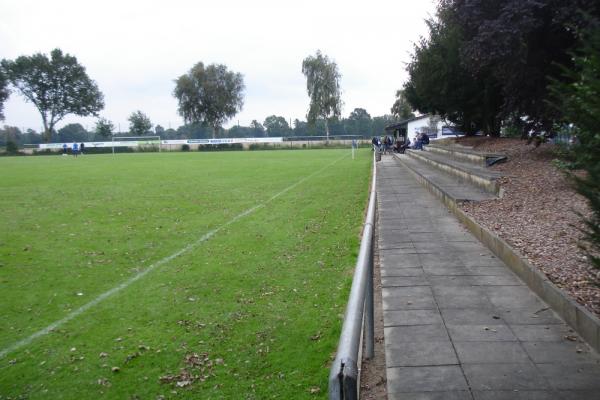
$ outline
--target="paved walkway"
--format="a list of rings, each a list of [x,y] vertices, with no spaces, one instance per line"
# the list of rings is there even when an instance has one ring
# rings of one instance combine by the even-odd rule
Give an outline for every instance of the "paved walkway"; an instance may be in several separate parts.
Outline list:
[[[600,358],[561,320],[498,259],[472,236],[437,199],[415,181],[408,171],[391,156],[385,156],[378,164],[379,249],[382,283],[388,389],[388,399],[478,399],[600,399]]]

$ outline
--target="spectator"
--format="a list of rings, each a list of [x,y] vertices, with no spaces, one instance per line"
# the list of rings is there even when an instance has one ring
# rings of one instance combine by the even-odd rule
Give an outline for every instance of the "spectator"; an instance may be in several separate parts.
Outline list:
[[[76,158],[78,155],[78,145],[77,143],[73,143],[72,148],[72,153]]]

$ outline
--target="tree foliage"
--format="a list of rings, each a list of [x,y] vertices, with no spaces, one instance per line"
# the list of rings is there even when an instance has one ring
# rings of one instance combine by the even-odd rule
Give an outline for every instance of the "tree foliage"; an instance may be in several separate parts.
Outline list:
[[[181,76],[175,80],[176,85],[173,94],[178,99],[178,111],[186,123],[206,123],[213,128],[213,136],[214,138],[221,125],[237,114],[243,108],[243,96],[245,88],[242,75],[228,70],[226,66],[221,64],[212,64],[205,67],[203,63],[199,62],[191,68],[188,73]]]
[[[406,120],[414,117],[415,116],[413,112],[412,108],[405,95],[404,90],[396,90],[396,98],[394,104],[392,105],[391,112],[393,116],[400,120]]]
[[[145,115],[142,111],[138,110],[139,111],[134,112],[129,116],[128,120],[130,124],[129,126],[129,130],[132,135],[139,136],[145,135],[151,132],[153,126],[151,121],[148,116]]]
[[[428,21],[430,34],[428,39],[423,39],[416,45],[413,59],[408,68],[410,79],[405,86],[406,95],[412,106],[422,112],[436,112],[459,125],[469,133],[479,130],[498,135],[502,123],[516,121],[521,125],[525,134],[531,131],[549,131],[556,120],[560,118],[560,111],[548,106],[550,82],[554,80],[565,81],[558,65],[573,66],[570,54],[577,42],[577,30],[587,25],[587,19],[577,10],[583,10],[594,18],[600,17],[600,3],[595,0],[509,0],[494,2],[487,0],[440,0],[436,17]]]
[[[113,123],[109,120],[105,118],[99,118],[95,125],[95,133],[102,138],[107,138],[112,136],[115,128]]]
[[[89,78],[84,67],[80,65],[75,57],[64,53],[59,49],[54,49],[50,54],[50,58],[44,54],[38,53],[31,56],[20,56],[14,61],[2,60],[2,66],[9,82],[30,102],[37,108],[41,115],[45,131],[44,135],[45,141],[49,140],[55,125],[67,115],[72,114],[80,116],[97,115],[104,107],[103,96],[94,81]]]
[[[587,198],[593,213],[591,219],[587,220],[587,238],[595,250],[589,251],[592,261],[596,267],[600,269],[600,23],[582,33],[582,48],[573,56],[574,68],[563,68],[567,81],[555,81],[551,87],[551,91],[554,95],[556,110],[562,112],[566,122],[574,124],[572,133],[576,135],[577,140],[573,150],[579,167],[587,171],[584,176],[572,175],[579,193]]]
[[[370,115],[365,109],[361,108],[355,108],[350,114],[348,118],[344,121],[345,129],[345,134],[356,135],[368,135],[371,131],[371,126],[372,120]]]
[[[8,81],[6,76],[2,70],[1,68],[0,71],[0,120],[4,120],[5,117],[3,112],[4,108],[4,103],[8,98],[10,94],[10,91],[8,87]]]
[[[310,98],[310,104],[307,119],[309,123],[314,124],[319,117],[325,120],[327,137],[329,137],[329,119],[333,117],[339,118],[341,114],[342,103],[340,82],[341,76],[337,68],[337,64],[324,55],[318,50],[315,56],[309,56],[304,59],[302,63],[302,72],[305,76],[307,81],[307,91]]]
[[[288,123],[285,118],[281,116],[271,115],[266,118],[263,125],[267,132],[267,136],[271,137],[288,136],[291,132],[290,127]]]

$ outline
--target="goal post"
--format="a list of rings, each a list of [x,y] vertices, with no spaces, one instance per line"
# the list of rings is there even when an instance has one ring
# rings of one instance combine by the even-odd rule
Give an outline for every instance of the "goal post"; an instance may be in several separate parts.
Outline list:
[[[162,150],[161,141],[161,136],[112,136],[112,150],[113,156],[115,153],[115,147],[136,147],[143,151],[147,148],[157,147],[159,152],[163,151]]]

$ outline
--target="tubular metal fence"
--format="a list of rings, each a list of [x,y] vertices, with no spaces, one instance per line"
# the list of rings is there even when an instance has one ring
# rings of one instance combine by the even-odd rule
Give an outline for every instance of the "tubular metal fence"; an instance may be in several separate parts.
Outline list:
[[[376,163],[374,159],[373,164],[373,173],[369,204],[358,257],[337,351],[336,357],[331,368],[329,380],[329,400],[335,400],[358,399],[359,391],[359,367],[360,363],[359,354],[362,333],[365,344],[366,359],[371,359],[374,354],[374,319],[373,284],[373,255],[376,201]]]

